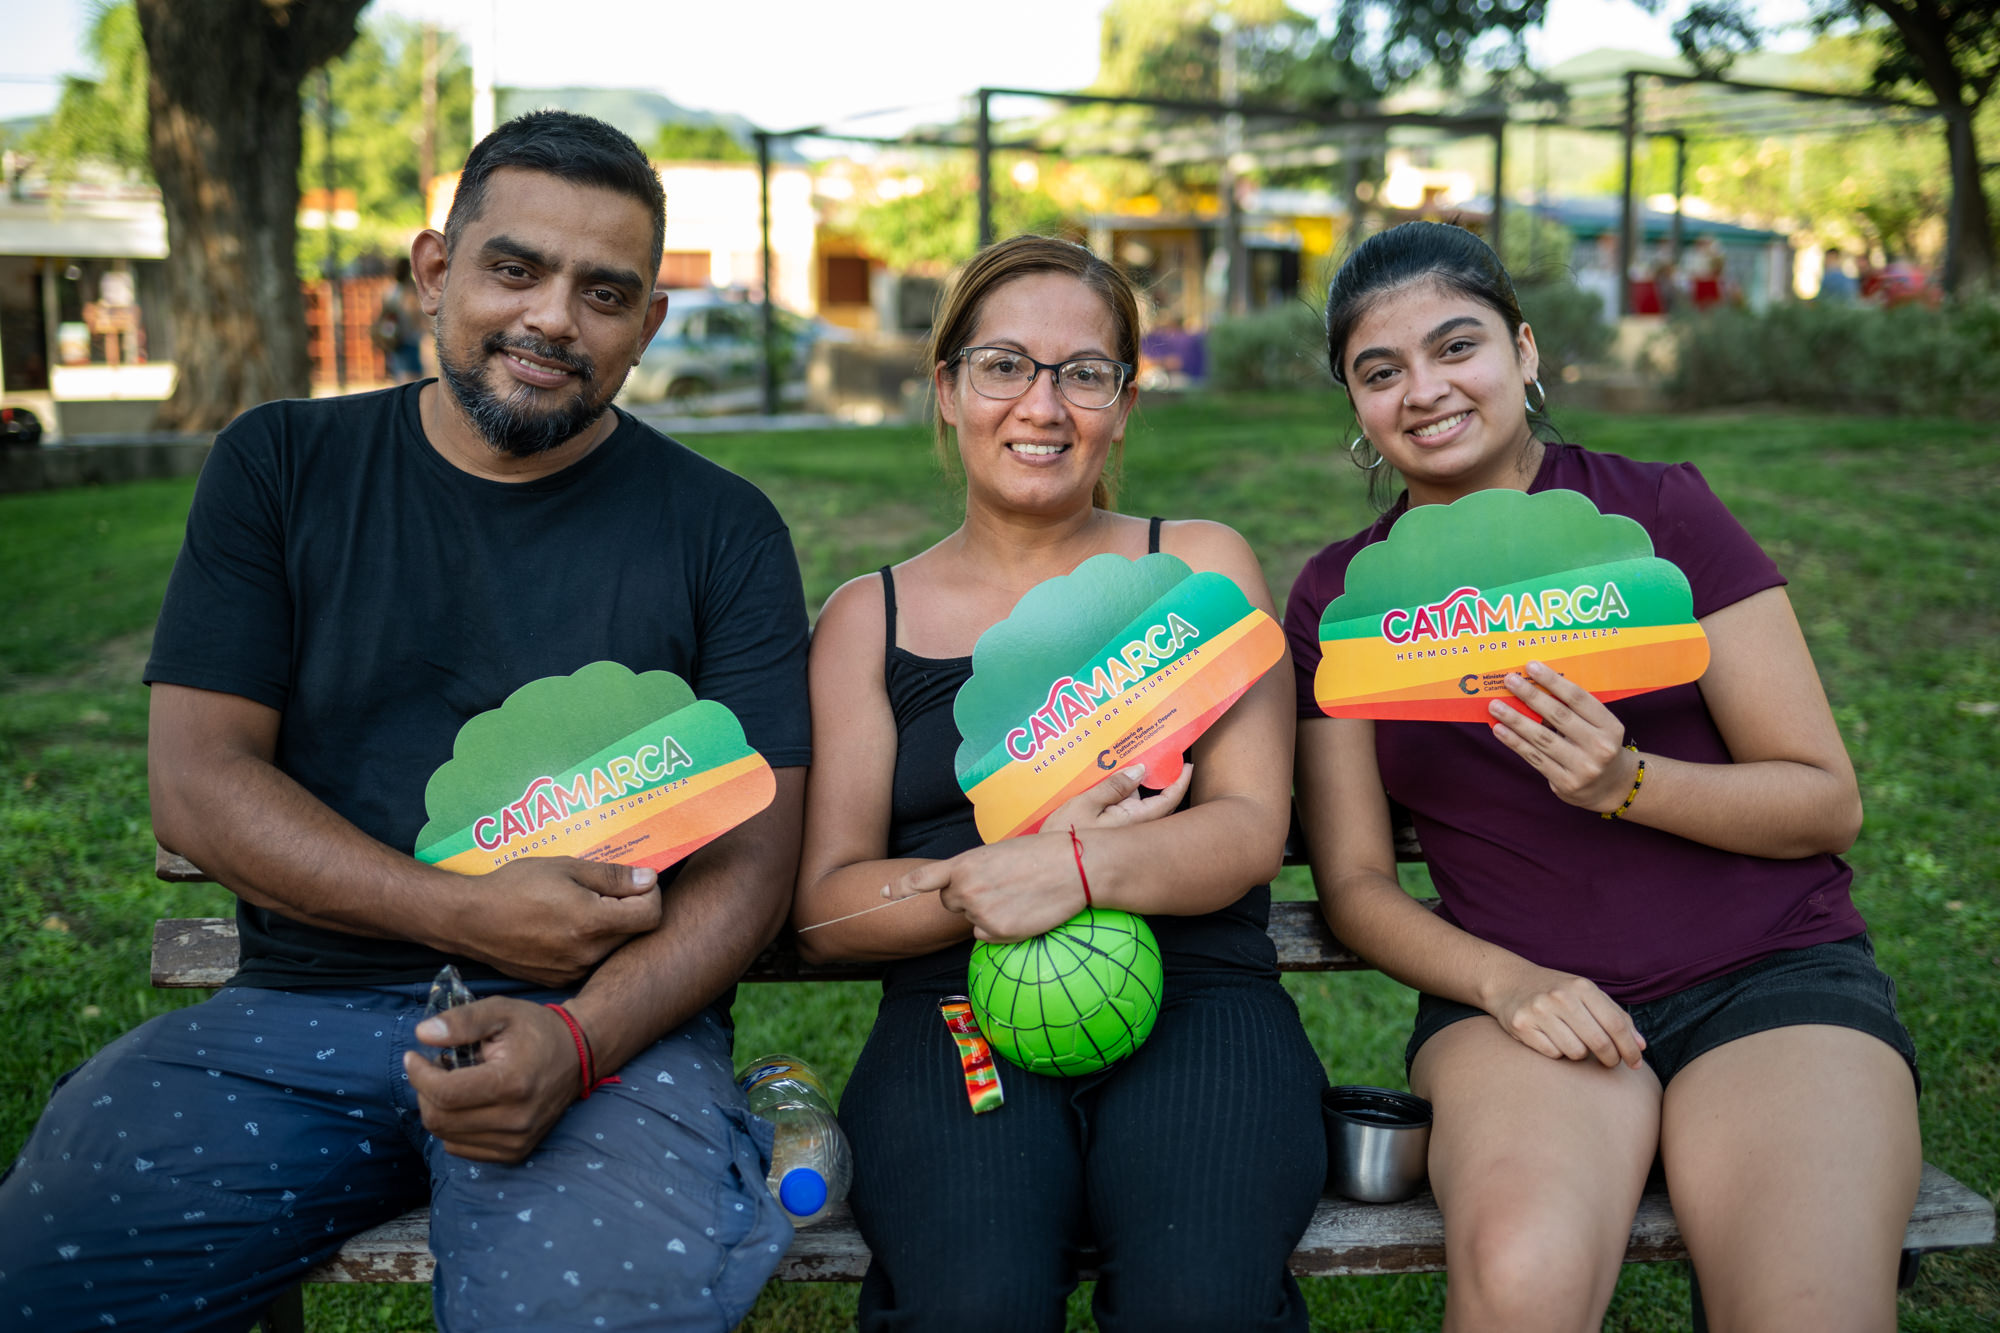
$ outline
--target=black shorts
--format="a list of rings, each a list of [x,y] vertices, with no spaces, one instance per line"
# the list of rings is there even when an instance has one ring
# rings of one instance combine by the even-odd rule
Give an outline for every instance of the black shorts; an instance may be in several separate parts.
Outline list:
[[[1850,938],[1772,954],[1746,966],[1656,1000],[1623,1006],[1648,1044],[1644,1058],[1664,1088],[1678,1072],[1707,1051],[1753,1033],[1789,1026],[1830,1025],[1852,1028],[1876,1036],[1902,1055],[1921,1091],[1915,1047],[1895,1008],[1895,982],[1876,966],[1871,942],[1865,933]],[[1421,995],[1414,1030],[1405,1050],[1406,1072],[1424,1042],[1451,1023],[1483,1015],[1484,1010],[1425,993]]]

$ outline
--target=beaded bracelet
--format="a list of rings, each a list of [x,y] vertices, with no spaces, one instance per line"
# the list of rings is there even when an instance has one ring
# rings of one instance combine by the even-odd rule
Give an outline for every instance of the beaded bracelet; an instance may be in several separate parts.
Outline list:
[[[1082,848],[1073,825],[1070,825],[1069,832],[1075,861],[1086,902],[1086,911],[1095,908],[1083,861]]]
[[[1601,813],[1601,819],[1612,820],[1622,818],[1632,805],[1637,796],[1644,781],[1646,772],[1646,762],[1642,755],[1638,760],[1635,776],[1630,790],[1620,805],[1614,810]],[[1623,748],[1637,752],[1638,746],[1628,742]]]

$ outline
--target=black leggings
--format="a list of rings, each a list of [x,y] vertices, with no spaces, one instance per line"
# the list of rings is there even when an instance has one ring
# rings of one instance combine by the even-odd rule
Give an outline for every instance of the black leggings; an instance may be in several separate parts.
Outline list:
[[[1327,1171],[1320,1095],[1327,1082],[1292,1001],[1274,978],[1204,972],[1169,976],[1162,1013],[1145,1046],[1121,1064],[1096,1075],[1067,1079],[1038,1076],[1001,1061],[1005,1105],[975,1118],[969,1111],[957,1053],[936,1007],[943,990],[902,989],[887,997],[843,1097],[840,1117],[855,1150],[854,1212],[874,1258],[860,1292],[859,1329],[1016,1333],[1061,1329],[1078,1251],[1094,1243],[1102,1261],[1094,1308],[1100,1330],[1304,1330],[1308,1314],[1286,1264],[1321,1192]]]

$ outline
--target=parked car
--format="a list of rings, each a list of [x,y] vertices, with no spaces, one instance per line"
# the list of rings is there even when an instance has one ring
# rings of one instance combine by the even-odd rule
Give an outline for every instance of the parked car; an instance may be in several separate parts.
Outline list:
[[[0,406],[0,444],[30,446],[40,444],[43,428],[36,414],[25,407],[9,406]]]
[[[680,402],[762,388],[762,306],[713,289],[671,289],[666,318],[627,379],[622,398],[629,403]],[[838,332],[821,320],[778,307],[775,311],[780,384],[802,381],[813,343]]]

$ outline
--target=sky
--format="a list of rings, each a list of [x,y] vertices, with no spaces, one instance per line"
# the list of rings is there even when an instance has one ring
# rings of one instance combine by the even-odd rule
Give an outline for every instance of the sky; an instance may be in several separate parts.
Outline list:
[[[469,35],[483,22],[492,31],[496,83],[516,87],[596,86],[648,89],[691,108],[741,114],[759,126],[780,130],[826,123],[872,111],[904,107],[944,108],[981,85],[1075,90],[1095,78],[1102,0],[1013,0],[1002,7],[921,0],[740,0],[569,0],[552,7],[544,0],[376,0],[369,11],[431,20]],[[93,0],[0,0],[0,120],[47,112],[57,100],[61,74],[89,71],[82,44]],[[1552,0],[1550,21],[1532,43],[1545,65],[1605,46],[1673,55],[1669,18],[1647,16],[1633,0]],[[1804,0],[1762,0],[1767,18],[1793,19],[1804,11]],[[1293,0],[1306,13],[1325,8],[1324,0]]]

